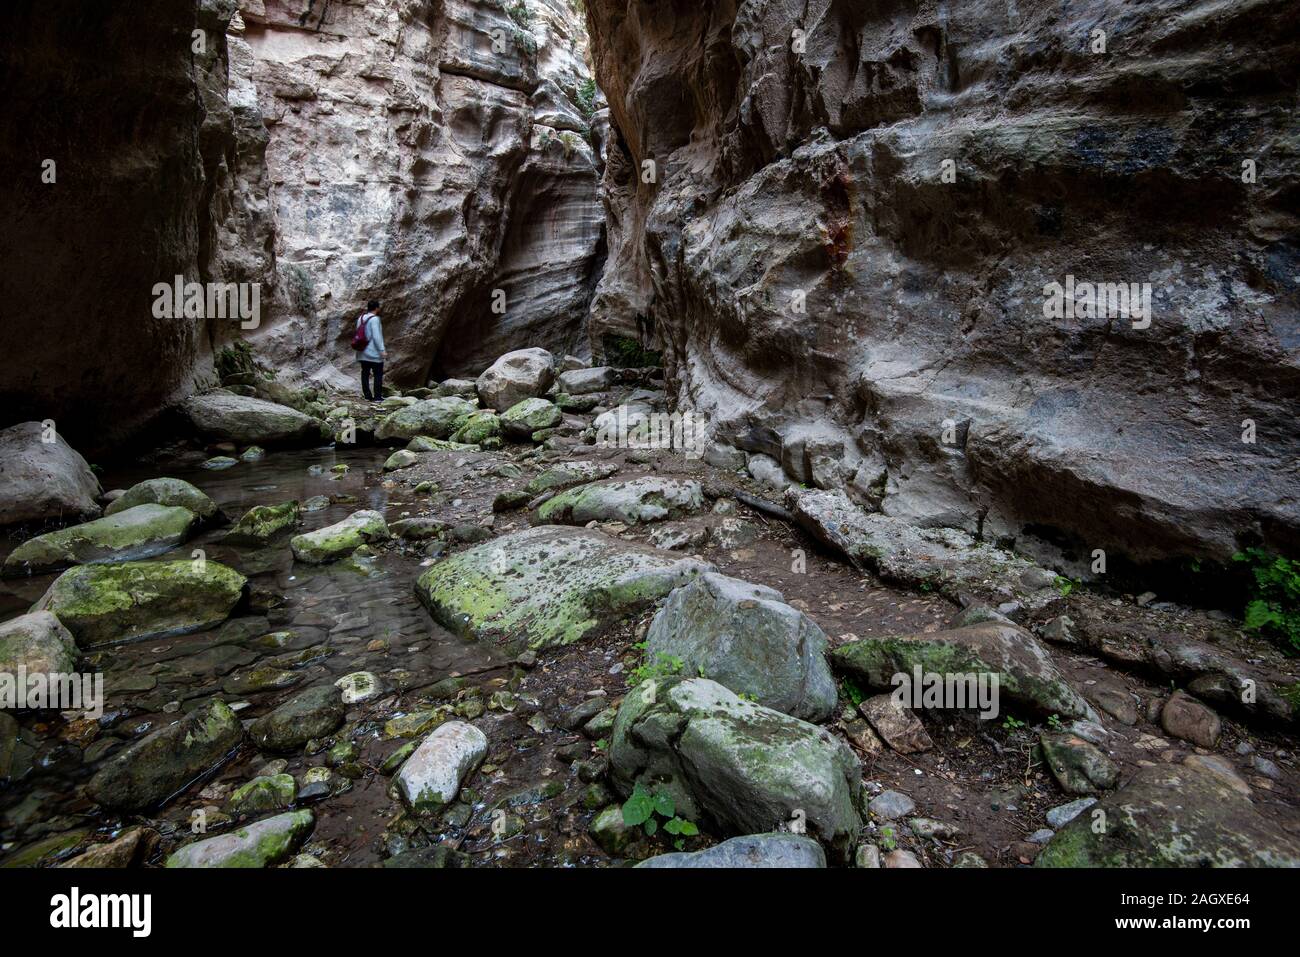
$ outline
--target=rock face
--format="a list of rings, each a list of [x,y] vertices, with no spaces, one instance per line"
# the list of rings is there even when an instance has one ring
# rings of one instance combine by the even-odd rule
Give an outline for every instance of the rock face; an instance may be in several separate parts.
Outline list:
[[[629,545],[595,531],[562,527],[541,527],[506,535],[456,554],[433,566],[418,579],[415,593],[443,626],[482,639],[500,639],[539,648],[576,642],[596,629],[607,619],[647,605],[711,566],[679,559],[655,550]]]
[[[837,689],[826,660],[826,635],[810,618],[786,603],[777,591],[717,574],[705,574],[673,592],[656,615],[646,635],[646,659],[654,661],[661,655],[682,659],[682,673],[706,677],[737,693],[753,696],[760,704],[808,721],[820,722],[830,715],[836,705]]]
[[[592,340],[652,328],[679,403],[709,415],[723,441],[779,460],[792,480],[845,490],[896,518],[977,532],[1085,573],[1096,547],[1143,562],[1188,552],[1226,557],[1245,534],[1284,554],[1300,546],[1300,500],[1289,464],[1300,452],[1292,410],[1300,404],[1296,215],[1288,198],[1300,170],[1289,147],[1296,88],[1269,52],[1274,37],[1294,34],[1298,11],[1282,0],[1246,8],[1164,2],[1063,9],[1054,3],[874,6],[850,0],[693,3],[653,0],[588,0],[592,55],[612,122],[603,187],[611,249],[591,314]],[[1151,315],[1116,314],[1087,284],[1149,284]],[[1071,288],[1080,308],[1055,311],[1053,282]],[[1275,155],[1267,175],[1243,177],[1243,161]],[[1097,27],[1109,37],[1104,55],[1086,42]],[[1249,442],[1250,422],[1270,438]]]
[[[1059,831],[1034,862],[1037,867],[1300,867],[1300,842],[1261,815],[1248,798],[1211,773],[1184,765],[1156,765],[1141,768],[1124,787],[1073,819]],[[1093,826],[1101,813],[1106,827]]]
[[[241,574],[210,559],[201,564],[191,561],[141,562],[73,567],[56,579],[35,607],[53,612],[83,647],[95,644],[198,631],[224,621],[240,601],[247,581]]]
[[[818,727],[742,699],[715,682],[697,678],[684,680],[672,678],[661,681],[644,681],[628,694],[619,710],[610,746],[611,778],[622,793],[629,794],[636,782],[671,793],[679,815],[691,820],[708,820],[724,834],[750,834],[768,831],[799,816],[811,834],[844,858],[861,822],[858,810],[862,768],[845,743]]]
[[[49,433],[41,422],[26,422],[0,430],[0,525],[54,523],[65,524],[99,516],[100,509],[96,501],[101,492],[100,484],[83,458],[56,433]],[[46,436],[53,438],[50,442],[41,441]]]
[[[160,804],[224,758],[239,744],[243,737],[243,729],[237,717],[225,704],[218,701],[190,712],[180,719],[153,732],[110,758],[91,779],[88,786],[89,795],[99,804],[126,811],[141,811]]]
[[[188,538],[199,517],[185,507],[142,504],[93,521],[48,533],[26,541],[9,555],[3,565],[3,575],[37,574],[65,568],[69,565],[131,561],[165,553]]]

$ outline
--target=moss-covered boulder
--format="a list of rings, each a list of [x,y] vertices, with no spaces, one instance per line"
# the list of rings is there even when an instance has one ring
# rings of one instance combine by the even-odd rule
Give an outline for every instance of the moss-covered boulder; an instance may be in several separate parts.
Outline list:
[[[297,784],[293,776],[285,773],[257,777],[236,789],[227,800],[226,810],[233,815],[252,815],[291,808],[297,797]]]
[[[406,447],[407,451],[419,453],[424,452],[470,452],[479,451],[479,446],[433,438],[425,436],[418,436],[410,440]]]
[[[382,468],[383,472],[392,472],[413,466],[420,461],[418,454],[410,450],[402,449],[392,453],[385,462]]]
[[[328,433],[321,422],[293,408],[258,398],[221,393],[191,396],[179,408],[200,435],[213,440],[230,442],[240,446],[257,445],[265,447],[284,446],[305,446],[321,441]]]
[[[546,470],[528,483],[524,490],[530,498],[549,492],[558,492],[571,487],[605,479],[617,473],[618,465],[587,461],[575,461],[561,464]]]
[[[314,816],[308,809],[280,814],[236,829],[229,833],[191,843],[179,849],[167,859],[165,867],[196,868],[262,868],[276,865],[288,859],[306,840],[314,827]]]
[[[1274,867],[1300,867],[1300,840],[1261,814],[1251,800],[1218,775],[1192,766],[1159,764],[1139,768],[1133,778],[1119,790],[1107,796],[1062,827],[1035,860],[1035,867],[1191,868]]]
[[[291,751],[301,747],[309,740],[326,736],[338,728],[346,715],[341,690],[333,685],[321,685],[303,691],[261,718],[253,722],[249,729],[250,738],[259,748],[277,752]]]
[[[200,561],[131,562],[114,565],[88,565],[70,569],[57,578],[34,608],[53,612],[82,646],[199,631],[223,622],[239,604],[247,581],[241,574],[212,560]]]
[[[501,434],[502,428],[499,416],[491,410],[481,410],[473,413],[451,438],[454,442],[476,445]]]
[[[340,559],[349,555],[361,545],[387,540],[391,535],[382,514],[372,510],[363,510],[355,513],[339,523],[311,532],[295,536],[290,543],[295,560],[311,564],[321,564]]]
[[[672,796],[678,816],[705,823],[723,835],[765,833],[781,823],[799,821],[841,860],[847,859],[862,822],[859,813],[862,768],[846,744],[822,728],[740,698],[717,683],[702,678],[645,680],[628,694],[619,709],[610,746],[611,780],[622,794],[629,795],[637,783]]]
[[[645,523],[680,517],[699,511],[704,507],[703,491],[699,482],[686,479],[664,478],[650,476],[626,480],[606,480],[572,488],[558,494],[541,505],[537,512],[538,522],[582,525],[592,521],[620,521],[629,524]]]
[[[24,542],[9,555],[3,566],[3,575],[37,574],[83,564],[133,561],[165,553],[187,539],[198,522],[198,517],[186,508],[151,504],[142,504],[93,521],[44,534]]]
[[[555,404],[545,399],[535,397],[525,399],[512,406],[500,416],[499,422],[502,433],[507,437],[518,440],[528,439],[537,431],[556,427],[563,419],[563,413]]]
[[[206,522],[216,519],[219,515],[219,509],[215,502],[194,485],[179,479],[162,477],[137,483],[106,507],[104,514],[110,516],[142,504],[153,504],[186,508]]]
[[[572,643],[595,631],[603,621],[628,614],[651,603],[709,567],[698,562],[679,559],[655,550],[633,546],[592,530],[557,527],[539,527],[503,536],[456,554],[429,569],[417,580],[416,594],[443,626],[482,639],[495,639],[536,648]]]
[[[683,674],[706,676],[736,693],[745,694],[778,711],[813,722],[826,719],[836,707],[837,689],[826,659],[827,637],[807,615],[785,603],[781,594],[772,589],[716,574],[703,574],[672,593],[656,615],[646,636],[646,660],[677,659],[683,663]]]
[[[237,716],[222,702],[216,701],[193,710],[178,720],[155,731],[111,757],[90,780],[87,791],[98,804],[118,810],[138,812],[160,805],[198,777],[223,761],[240,743],[243,737],[243,728]]]
[[[264,545],[276,535],[299,524],[301,519],[299,502],[293,501],[275,505],[258,505],[248,510],[238,521],[227,535],[225,541],[230,544],[247,545]]]
[[[416,402],[385,417],[376,428],[375,436],[378,441],[407,441],[418,436],[440,439],[449,439],[469,418],[477,409],[477,404],[459,397],[449,396]]]
[[[842,645],[831,652],[832,667],[851,676],[867,689],[895,690],[894,675],[905,674],[912,678],[919,667],[923,674],[951,675],[988,674],[997,675],[999,703],[1010,702],[1039,715],[1099,720],[1094,710],[1057,669],[1046,651],[1029,632],[1005,622],[991,621],[962,628],[932,633],[870,638]]]
[[[28,674],[68,674],[74,671],[78,652],[74,637],[55,616],[47,611],[36,611],[0,624],[0,674],[17,675],[21,667]]]

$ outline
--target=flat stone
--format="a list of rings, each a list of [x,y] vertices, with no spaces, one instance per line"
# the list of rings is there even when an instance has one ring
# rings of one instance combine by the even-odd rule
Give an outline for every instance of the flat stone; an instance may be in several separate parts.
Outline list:
[[[782,868],[797,869],[826,867],[826,857],[821,845],[809,837],[788,833],[746,835],[730,839],[705,850],[688,853],[669,853],[650,858],[638,864],[638,868],[665,869],[690,868]]]
[[[240,868],[262,868],[276,865],[290,858],[306,839],[314,825],[314,816],[308,809],[276,815],[236,829],[229,833],[198,841],[182,847],[167,859],[165,867]]]
[[[249,729],[250,738],[262,749],[281,752],[295,750],[315,738],[322,738],[333,732],[344,720],[345,710],[340,690],[333,685],[319,685],[299,693],[266,715],[253,722]]]
[[[18,546],[6,559],[3,566],[3,575],[37,574],[62,569],[73,565],[133,561],[165,553],[186,540],[198,522],[198,517],[186,508],[149,504],[142,504],[90,522],[62,529],[32,538]]]
[[[478,729],[464,722],[454,721],[440,725],[423,740],[396,775],[398,791],[409,807],[416,812],[435,811],[455,800],[464,779],[480,764],[487,753],[488,743],[486,736]]]
[[[908,796],[894,790],[886,790],[871,800],[868,807],[872,814],[884,820],[897,820],[911,814],[915,809],[915,802]]]
[[[1097,797],[1085,797],[1051,809],[1046,813],[1046,820],[1051,827],[1058,830],[1067,824],[1086,810],[1097,804]]]
[[[701,511],[704,506],[702,486],[694,480],[654,477],[605,480],[566,490],[543,503],[537,510],[538,522],[583,525],[592,521],[617,521],[631,525],[675,518]]]

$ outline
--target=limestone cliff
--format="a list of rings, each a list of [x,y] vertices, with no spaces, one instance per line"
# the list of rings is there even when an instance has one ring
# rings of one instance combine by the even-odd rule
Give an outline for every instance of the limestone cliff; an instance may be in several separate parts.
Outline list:
[[[609,214],[610,256],[593,305],[592,337],[654,329],[680,406],[708,412],[721,441],[782,460],[789,480],[849,490],[859,501],[923,525],[953,525],[1051,557],[1062,568],[1085,574],[1095,548],[1143,562],[1187,553],[1222,557],[1249,540],[1292,551],[1300,544],[1300,324],[1300,143],[1294,118],[1300,69],[1300,9],[1282,0],[1237,4],[1174,0],[1149,3],[859,2],[855,0],[587,0],[593,58],[614,126],[602,192]],[[1045,290],[1077,283],[1149,284],[1150,316],[1118,314],[1111,306],[1054,309]]]

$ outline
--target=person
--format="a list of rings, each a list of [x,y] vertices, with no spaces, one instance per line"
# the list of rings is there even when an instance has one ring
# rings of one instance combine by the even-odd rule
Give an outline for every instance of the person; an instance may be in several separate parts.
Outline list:
[[[371,299],[367,304],[367,310],[357,321],[357,332],[364,326],[367,344],[358,356],[361,366],[362,392],[366,400],[376,402],[383,401],[382,384],[384,363],[387,354],[383,337],[382,322],[378,312],[381,302]],[[373,394],[371,387],[371,378],[373,377]]]

